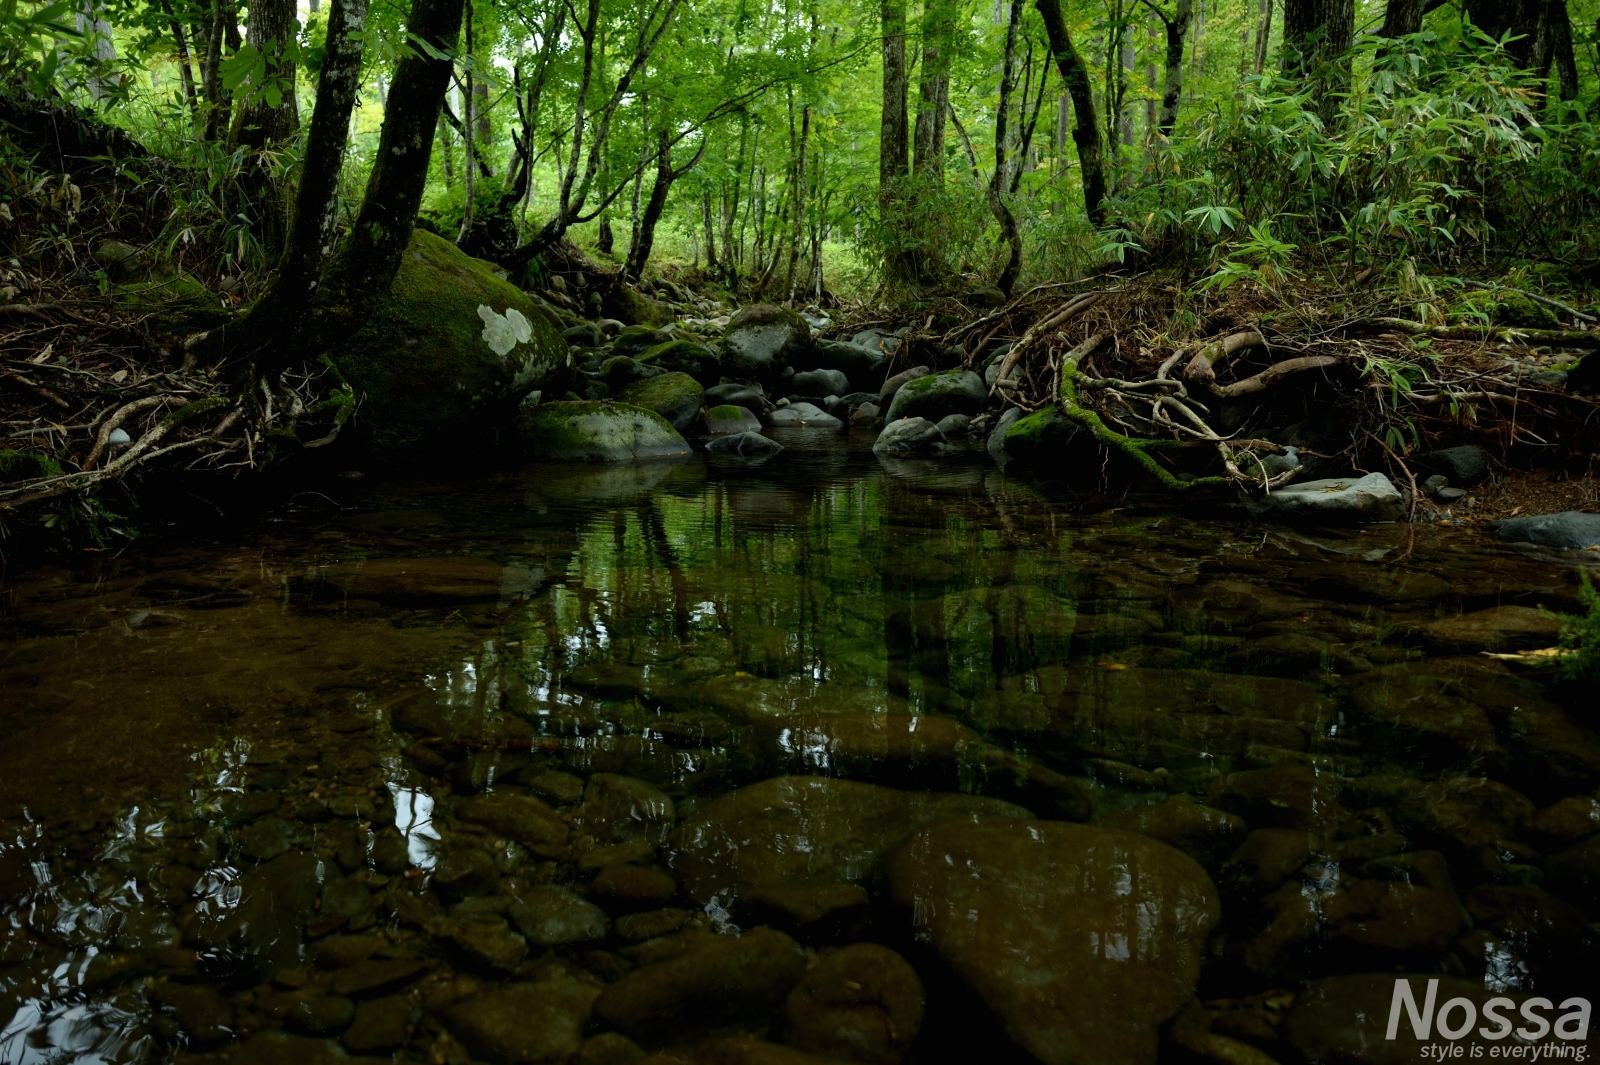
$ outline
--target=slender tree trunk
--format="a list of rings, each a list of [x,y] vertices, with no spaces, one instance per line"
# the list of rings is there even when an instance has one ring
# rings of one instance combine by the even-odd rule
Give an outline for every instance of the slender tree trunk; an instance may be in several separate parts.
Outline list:
[[[292,330],[301,310],[312,301],[337,219],[337,189],[348,145],[347,132],[359,91],[362,57],[361,35],[367,18],[367,0],[331,0],[320,77],[303,159],[302,174],[275,283],[235,333],[248,337],[271,336],[274,345],[290,346]]]
[[[701,217],[704,233],[706,272],[713,275],[717,272],[719,263],[718,259],[710,188],[702,188],[701,201]]]
[[[1389,0],[1386,7],[1385,16],[1379,35],[1385,38],[1396,38],[1420,32],[1424,8],[1423,0]]]
[[[181,82],[186,102],[192,115],[198,115],[198,105],[194,75],[191,65],[190,52],[185,32],[174,14],[170,0],[161,0],[161,8],[168,21],[170,31],[173,36],[179,61]]]
[[[1082,174],[1086,212],[1091,223],[1097,227],[1104,223],[1104,202],[1106,186],[1098,125],[1088,73],[1072,42],[1068,28],[1062,15],[1059,0],[1034,0],[1044,22],[1052,54],[1072,100],[1076,123],[1073,135]]]
[[[996,283],[1008,297],[1021,270],[1023,249],[1020,230],[1005,197],[1011,186],[1012,168],[1020,164],[1013,143],[1018,137],[1010,126],[1012,98],[1016,88],[1017,74],[1017,47],[1024,0],[1011,0],[998,104],[996,111],[995,150],[995,163],[987,193],[990,208],[1001,228],[1002,236],[1009,248],[1007,260]]]
[[[1577,69],[1570,16],[1564,0],[1551,3],[1551,53],[1558,84],[1558,96],[1563,101],[1570,101],[1577,98],[1579,87],[1579,77]]]
[[[234,0],[212,0],[203,73],[204,96],[207,106],[203,134],[206,141],[217,141],[227,126],[231,104],[230,96],[221,79],[222,52],[227,29],[233,18]]]
[[[908,141],[907,78],[905,44],[906,0],[882,0],[880,15],[882,39],[882,84],[879,159],[879,203],[881,218],[890,235],[889,267],[894,274],[903,277],[910,273],[902,244],[906,235],[902,198],[904,178],[907,172]]]
[[[671,160],[671,142],[669,130],[663,129],[658,134],[656,179],[641,216],[638,237],[631,248],[624,276],[634,279],[640,278],[652,251],[655,232],[664,213],[670,190],[676,181],[696,165],[704,152],[707,140],[703,138],[700,149],[686,166],[674,170]]]
[[[458,246],[467,242],[473,226],[475,210],[475,187],[476,167],[474,110],[476,106],[473,71],[470,64],[466,70],[461,97],[462,106],[461,127],[464,149],[464,203],[462,220],[456,240]],[[468,57],[475,57],[474,16],[472,0],[465,0],[464,12],[465,52]]]
[[[805,223],[806,207],[809,197],[809,175],[807,160],[812,114],[808,105],[802,108],[802,119],[795,172],[794,195],[795,200],[791,232],[791,251],[786,280],[787,300],[792,303],[797,291],[798,277],[797,272]]]
[[[1170,18],[1159,8],[1151,7],[1164,24],[1166,42],[1165,59],[1165,78],[1158,129],[1162,136],[1171,139],[1183,90],[1183,68],[1185,39],[1193,13],[1193,0],[1178,0],[1175,15]]]
[[[294,63],[284,57],[285,48],[294,33],[295,9],[294,0],[251,0],[246,39],[268,62],[267,78],[279,83],[282,94],[275,108],[260,87],[252,84],[250,96],[239,109],[235,121],[233,141],[237,144],[258,150],[271,146],[281,146],[292,140],[298,129],[298,109],[295,91],[296,68]]]
[[[284,345],[274,352],[270,369],[327,351],[359,330],[389,289],[413,231],[426,182],[433,139],[445,90],[450,80],[452,61],[419,48],[397,64],[376,152],[359,214],[317,289],[316,296],[295,345]],[[435,53],[448,53],[455,48],[462,22],[462,0],[413,0],[407,30]]]
[[[1274,8],[1274,0],[1261,0],[1262,17],[1258,25],[1258,29],[1255,45],[1255,72],[1258,76],[1264,73],[1272,27]]]
[[[923,45],[919,82],[919,100],[913,140],[913,169],[916,174],[929,176],[942,183],[944,172],[945,136],[949,110],[948,96],[954,32],[954,11],[948,0],[929,0],[925,8],[922,27]]]

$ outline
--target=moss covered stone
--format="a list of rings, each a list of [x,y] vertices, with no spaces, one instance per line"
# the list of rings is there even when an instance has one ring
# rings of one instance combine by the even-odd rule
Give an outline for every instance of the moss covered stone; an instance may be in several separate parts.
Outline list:
[[[885,418],[888,423],[903,417],[921,417],[935,423],[952,414],[974,415],[982,410],[987,398],[987,390],[982,379],[978,374],[965,370],[952,370],[909,380],[897,390]]]
[[[620,392],[619,399],[628,404],[652,411],[662,416],[680,433],[686,431],[699,413],[704,401],[704,389],[692,376],[679,372],[671,372],[635,382]]]
[[[1464,293],[1448,317],[1450,324],[1469,325],[1487,323],[1492,325],[1531,328],[1561,329],[1566,327],[1555,310],[1519,292],[1475,290]]]
[[[1005,433],[1005,452],[1012,460],[1024,465],[1038,464],[1061,458],[1072,446],[1087,444],[1087,434],[1083,427],[1052,406],[1040,410],[1016,421]]]
[[[635,356],[639,356],[651,349],[664,344],[672,339],[671,334],[646,325],[634,325],[623,328],[612,342],[613,354]]]
[[[629,324],[640,324],[652,326],[663,326],[671,323],[675,317],[671,308],[666,304],[643,295],[625,285],[618,285],[602,296],[602,306],[607,316]]]
[[[722,372],[721,357],[708,346],[689,339],[677,339],[649,348],[640,357],[666,370],[687,374],[695,379],[704,387],[712,387],[720,381]]]
[[[689,455],[689,447],[680,434],[663,417],[653,411],[626,404],[603,401],[564,401],[540,404],[523,410],[517,420],[517,431],[527,450],[536,457],[562,461],[615,462]]]
[[[798,363],[803,364],[812,357],[810,327],[800,315],[791,309],[769,305],[754,305],[740,310],[731,320],[725,333],[723,364],[727,373],[738,378],[772,383],[781,378],[784,367]]]
[[[390,291],[361,331],[331,355],[362,401],[355,424],[370,443],[381,450],[409,450],[420,446],[456,448],[478,444],[511,424],[519,400],[533,390],[551,391],[566,378],[568,349],[548,308],[497,275],[493,264],[469,257],[446,240],[421,230],[415,231]],[[526,321],[530,335],[499,355],[485,338],[487,324],[480,306],[504,317],[513,309]]]

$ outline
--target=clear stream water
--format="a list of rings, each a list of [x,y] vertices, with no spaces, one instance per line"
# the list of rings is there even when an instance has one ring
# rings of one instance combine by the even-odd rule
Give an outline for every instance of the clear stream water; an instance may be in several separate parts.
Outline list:
[[[1360,1004],[1385,1016],[1397,971],[1490,995],[1594,996],[1592,920],[1600,903],[1600,751],[1594,691],[1547,681],[1479,652],[1551,643],[1539,608],[1573,607],[1576,561],[1451,526],[1314,532],[1186,516],[1149,500],[1107,498],[1005,475],[979,457],[881,462],[859,441],[798,432],[771,462],[523,469],[464,482],[373,480],[331,497],[310,493],[230,543],[147,544],[6,575],[0,586],[0,1062],[323,1061],[346,1055],[410,1061],[629,1061],[666,1047],[669,1061],[786,1062],[776,1042],[834,1061],[1204,1061],[1212,1036],[1275,1060],[1387,1061],[1395,1047],[1354,1036]],[[1000,845],[1028,816],[1067,827],[1049,862]],[[962,857],[969,879],[941,880],[941,846]],[[955,909],[982,934],[973,942],[937,915]],[[980,827],[963,842],[924,825]]]

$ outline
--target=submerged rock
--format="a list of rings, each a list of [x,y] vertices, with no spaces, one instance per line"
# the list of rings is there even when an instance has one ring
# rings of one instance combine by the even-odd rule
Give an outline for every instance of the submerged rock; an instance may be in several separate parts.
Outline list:
[[[1501,606],[1486,610],[1443,618],[1422,627],[1422,634],[1430,643],[1451,649],[1500,651],[1549,647],[1559,639],[1562,627],[1561,618],[1542,610],[1519,606]]]
[[[624,403],[655,412],[671,424],[680,434],[688,431],[701,410],[704,399],[704,390],[695,378],[685,373],[670,372],[636,382],[623,390],[618,398]]]
[[[598,992],[593,986],[564,977],[546,981],[510,983],[463,999],[444,1012],[445,1027],[479,1059],[504,1063],[566,1063],[575,1056],[584,1044],[582,1034]]]
[[[568,824],[553,810],[537,798],[501,793],[478,795],[464,800],[457,806],[456,815],[464,820],[483,825],[499,835],[525,844],[534,852],[546,857],[560,857],[564,852],[568,837]]]
[[[766,457],[783,450],[783,445],[753,430],[716,437],[706,444],[706,451],[713,454],[736,455],[747,458]]]
[[[523,889],[505,911],[530,944],[547,947],[598,940],[605,937],[609,922],[605,911],[565,888],[553,884]]]
[[[1188,795],[1175,795],[1162,802],[1124,810],[1096,822],[1102,827],[1129,831],[1160,840],[1203,862],[1227,852],[1246,832],[1245,822],[1239,817],[1199,803]]]
[[[777,381],[785,367],[806,356],[811,344],[810,326],[797,313],[786,308],[763,304],[744,307],[733,317],[724,333],[724,369],[729,375],[769,383]]]
[[[689,447],[672,425],[655,412],[624,404],[587,401],[563,401],[542,404],[523,411],[518,420],[518,432],[531,453],[538,457],[559,461],[620,462],[684,456],[690,453]]]
[[[1517,1010],[1527,996],[1513,992],[1486,990],[1483,980],[1468,980],[1431,973],[1411,974],[1388,972],[1327,977],[1309,982],[1296,996],[1293,1006],[1279,1027],[1280,1036],[1307,1062],[1347,1065],[1396,1065],[1423,1060],[1432,1047],[1460,1048],[1463,1057],[1479,1058],[1487,1047],[1510,1050],[1475,1034],[1480,1027],[1495,1031],[1496,1027],[1481,1015],[1488,1000],[1501,995],[1512,1001],[1501,1014],[1515,1025],[1526,1026]],[[1387,1037],[1387,1031],[1398,980],[1406,980],[1419,1014],[1430,997],[1438,1007],[1462,998],[1471,1004],[1478,1023],[1470,1024],[1463,1040],[1445,1040],[1436,1031],[1439,1018],[1436,1011],[1426,1036],[1419,1037],[1403,1007],[1394,1040]],[[1465,1010],[1458,1005],[1448,1017],[1451,1026],[1461,1026],[1468,1018]]]
[[[1405,516],[1405,499],[1387,477],[1379,472],[1359,477],[1334,478],[1287,485],[1247,505],[1254,515],[1298,523],[1344,524],[1399,521]]]
[[[1489,526],[1504,540],[1564,548],[1587,548],[1600,546],[1600,514],[1571,511],[1520,517],[1493,522]]]
[[[860,387],[871,387],[874,374],[881,376],[885,359],[881,351],[851,342],[827,340],[815,340],[814,345],[813,360],[819,368],[835,370],[847,375],[851,383]]]
[[[1202,867],[1177,850],[1141,835],[1068,823],[1007,820],[945,821],[925,826],[896,848],[888,874],[894,900],[912,908],[913,922],[1003,1022],[1010,1037],[1047,1065],[1076,1065],[1083,1062],[1152,1065],[1156,1061],[1160,1026],[1189,1000],[1199,976],[1205,938],[1220,916],[1216,889]]]
[[[980,376],[967,370],[951,370],[910,380],[896,391],[885,416],[890,425],[901,418],[918,417],[935,423],[952,414],[975,415],[981,411],[987,399],[987,391]]]
[[[479,445],[512,423],[518,401],[532,390],[548,391],[567,374],[568,346],[561,336],[559,322],[545,306],[496,275],[494,265],[467,256],[448,241],[420,229],[414,232],[392,286],[361,330],[329,356],[362,401],[354,426],[378,451],[394,453],[423,446],[454,451]],[[511,345],[502,355],[491,344],[481,306],[502,319],[512,318]]]
[[[915,971],[897,952],[876,944],[859,942],[821,955],[786,999],[783,1009],[784,1042],[790,1046],[838,1059],[876,1065],[895,1065],[915,1040],[921,1026],[924,1009],[924,989]]]
[[[680,1037],[684,1030],[763,1024],[805,973],[806,961],[799,944],[783,933],[760,927],[739,937],[699,936],[687,941],[684,953],[636,969],[604,989],[593,1007],[600,1020],[638,1039],[671,1033]]]
[[[731,792],[703,805],[673,836],[672,868],[684,890],[703,904],[719,898],[726,905],[752,900],[779,908],[803,920],[814,919],[836,907],[866,901],[857,891],[837,890],[876,876],[885,853],[918,826],[939,818],[1027,817],[1027,811],[995,799],[950,793],[917,793],[833,778],[792,776],[778,777]]]

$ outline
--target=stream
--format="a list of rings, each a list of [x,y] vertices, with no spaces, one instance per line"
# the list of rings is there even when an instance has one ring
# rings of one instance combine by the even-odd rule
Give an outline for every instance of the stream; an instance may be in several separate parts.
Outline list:
[[[978,452],[932,460],[875,458],[866,436],[775,429],[788,448],[763,464],[706,457],[623,466],[531,466],[471,479],[371,479],[300,496],[227,542],[144,542],[4,576],[0,596],[0,1061],[8,1063],[204,1061],[629,1062],[974,1062],[1393,1061],[1451,1038],[1382,1037],[1398,973],[1436,981],[1452,1027],[1497,995],[1546,1019],[1504,1042],[1582,1060],[1590,1039],[1563,1003],[1596,995],[1593,918],[1600,913],[1600,750],[1594,693],[1483,653],[1552,645],[1556,612],[1576,610],[1575,558],[1451,524],[1308,530],[1186,515],[1150,497],[1109,498],[1004,474]]]

